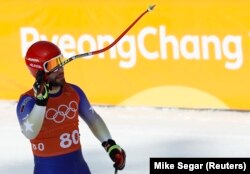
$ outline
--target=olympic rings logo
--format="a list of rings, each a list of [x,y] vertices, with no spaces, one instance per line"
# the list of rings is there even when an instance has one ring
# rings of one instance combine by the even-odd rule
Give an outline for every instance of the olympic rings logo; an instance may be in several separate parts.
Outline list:
[[[57,110],[53,108],[51,108],[46,111],[46,116],[45,114],[46,119],[51,120],[52,120],[56,123],[62,123],[66,118],[71,119],[73,119],[77,114],[78,109],[78,105],[76,101],[71,101],[68,106],[66,105],[62,105],[58,106]]]

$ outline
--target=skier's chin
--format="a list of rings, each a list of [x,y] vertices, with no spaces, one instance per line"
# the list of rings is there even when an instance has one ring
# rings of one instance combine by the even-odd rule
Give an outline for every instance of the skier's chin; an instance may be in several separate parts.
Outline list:
[[[60,79],[58,79],[55,81],[50,83],[52,87],[53,86],[56,87],[63,86],[66,82],[64,78]]]

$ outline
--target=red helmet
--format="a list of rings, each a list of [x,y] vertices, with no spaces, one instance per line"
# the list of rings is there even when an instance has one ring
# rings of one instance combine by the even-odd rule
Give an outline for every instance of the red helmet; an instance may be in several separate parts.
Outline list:
[[[54,44],[48,41],[39,41],[37,42],[36,42],[30,46],[26,53],[25,60],[26,64],[28,67],[32,75],[35,77],[38,70],[44,70],[44,63],[49,60],[56,57],[61,55],[61,52],[59,48]]]

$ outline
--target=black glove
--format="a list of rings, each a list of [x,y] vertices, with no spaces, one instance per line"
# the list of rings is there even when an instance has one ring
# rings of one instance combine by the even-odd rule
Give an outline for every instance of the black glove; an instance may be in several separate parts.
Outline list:
[[[34,94],[34,95],[36,98],[36,104],[40,106],[46,106],[47,102],[48,102],[49,94],[49,84],[45,82],[44,78],[45,74],[45,72],[41,70],[38,70],[37,74],[36,75],[36,80],[33,86]]]
[[[125,151],[118,145],[116,144],[114,140],[110,139],[109,140],[102,143],[102,145],[108,153],[110,157],[114,163],[114,165],[113,165],[115,169],[121,170],[125,167],[126,155]]]

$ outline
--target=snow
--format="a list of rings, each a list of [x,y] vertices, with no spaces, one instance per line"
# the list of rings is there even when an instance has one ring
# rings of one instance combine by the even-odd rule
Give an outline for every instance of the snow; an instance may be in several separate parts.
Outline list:
[[[117,173],[122,174],[142,174],[149,173],[149,158],[152,157],[250,157],[250,112],[245,112],[218,110],[196,110],[188,109],[166,108],[134,107],[95,106],[96,110],[103,118],[116,142],[126,150],[127,156],[127,162],[124,170]],[[15,111],[16,101],[0,101],[0,108],[1,112],[0,121],[0,174],[31,174],[33,169],[33,158],[29,142],[21,133]],[[88,164],[93,174],[111,173],[115,173],[111,161],[99,142],[90,131],[84,122],[80,121],[80,127],[81,139],[84,157]]]

